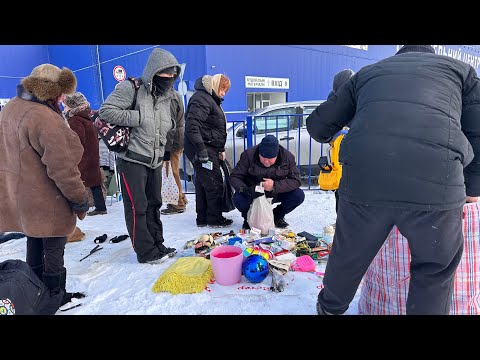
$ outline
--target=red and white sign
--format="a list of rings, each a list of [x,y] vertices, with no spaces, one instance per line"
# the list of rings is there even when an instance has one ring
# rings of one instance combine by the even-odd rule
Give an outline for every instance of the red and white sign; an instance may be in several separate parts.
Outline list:
[[[113,71],[113,75],[115,79],[119,82],[121,82],[125,80],[126,78],[126,73],[125,69],[121,66],[118,65],[114,67]]]

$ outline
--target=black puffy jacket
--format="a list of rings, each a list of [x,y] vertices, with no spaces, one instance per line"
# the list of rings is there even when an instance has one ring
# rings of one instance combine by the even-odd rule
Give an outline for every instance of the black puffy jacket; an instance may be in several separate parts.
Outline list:
[[[227,135],[226,128],[226,118],[221,105],[222,99],[217,96],[212,88],[211,75],[205,75],[196,80],[194,87],[196,91],[192,96],[189,101],[185,115],[185,133],[184,150],[186,155],[192,163],[194,160],[194,155],[209,147],[216,152],[224,152]]]
[[[340,161],[343,165],[343,173],[339,190],[340,197],[348,201],[360,204],[423,210],[444,210],[457,208],[464,204],[466,195],[480,196],[480,81],[473,67],[458,60],[436,54],[430,46],[405,46],[397,54],[361,69],[327,101],[318,106],[306,120],[308,131],[317,142],[326,142],[345,125],[350,123],[350,131],[343,141],[340,151]]]

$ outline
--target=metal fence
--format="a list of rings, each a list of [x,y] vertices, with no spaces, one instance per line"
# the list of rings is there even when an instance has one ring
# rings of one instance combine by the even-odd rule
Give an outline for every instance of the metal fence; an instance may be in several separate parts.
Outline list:
[[[317,181],[319,172],[318,159],[326,153],[328,144],[319,144],[311,138],[306,129],[305,119],[309,114],[302,114],[284,115],[281,114],[277,115],[269,115],[247,116],[245,121],[227,122],[226,159],[232,169],[239,159],[242,152],[249,147],[257,145],[265,135],[271,134],[276,136],[279,140],[280,144],[292,153],[295,157],[302,181],[302,188],[305,190],[313,190],[318,189],[318,183]],[[194,193],[194,181],[195,172],[192,165],[183,153],[181,175],[184,193]]]

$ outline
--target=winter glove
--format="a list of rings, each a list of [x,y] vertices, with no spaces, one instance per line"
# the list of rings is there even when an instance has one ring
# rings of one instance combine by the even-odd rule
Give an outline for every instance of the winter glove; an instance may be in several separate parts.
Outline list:
[[[252,186],[250,187],[243,188],[242,186],[239,190],[239,193],[242,193],[249,197],[252,201],[257,198],[263,195],[265,195],[264,193],[256,192],[255,190],[256,186]]]
[[[163,158],[163,161],[170,161],[170,151],[165,151]]]
[[[80,204],[74,203],[68,200],[67,200],[71,208],[75,211],[84,212],[88,211],[89,207],[88,201],[83,202],[85,203]]]
[[[82,204],[77,204],[67,200],[70,206],[76,215],[77,215],[78,219],[83,220],[86,216],[87,210],[88,212],[89,206],[88,201]]]
[[[108,241],[111,243],[117,243],[127,239],[130,236],[128,235],[119,235],[121,236],[116,236]]]
[[[96,244],[105,242],[107,238],[107,234],[102,234],[104,235],[99,236],[94,239],[94,243],[96,243]]]
[[[195,155],[196,160],[200,161],[201,163],[205,163],[209,161],[209,158],[208,153],[206,149],[205,149],[196,154]]]

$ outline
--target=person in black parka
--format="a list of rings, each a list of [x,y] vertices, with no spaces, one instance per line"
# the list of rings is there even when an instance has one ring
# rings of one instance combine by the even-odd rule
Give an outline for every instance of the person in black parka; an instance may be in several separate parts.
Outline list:
[[[226,118],[221,105],[224,97],[230,88],[230,80],[224,74],[218,74],[211,76],[207,74],[196,80],[194,87],[196,91],[190,99],[185,114],[185,127],[184,152],[195,168],[195,180],[196,210],[197,214],[196,221],[197,226],[224,227],[229,226],[233,221],[222,216],[223,192],[223,182],[220,161],[225,161],[225,145],[227,136],[226,127]],[[212,170],[205,167],[211,162]]]
[[[339,203],[335,235],[323,282],[324,287],[318,295],[317,314],[342,314],[347,310],[367,269],[395,224],[408,241],[411,253],[410,272],[411,276],[406,307],[407,314],[449,314],[455,272],[463,253],[462,215],[463,205],[480,194],[480,81],[474,68],[468,64],[446,56],[436,55],[432,45],[405,45],[395,55],[363,68],[349,80],[330,98],[315,109],[306,120],[308,131],[314,140],[325,143],[346,124],[350,124],[350,129],[340,148],[340,159],[343,169],[339,190]]]

